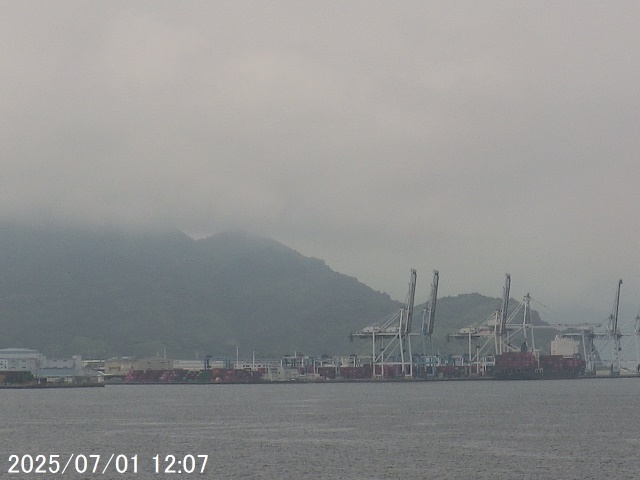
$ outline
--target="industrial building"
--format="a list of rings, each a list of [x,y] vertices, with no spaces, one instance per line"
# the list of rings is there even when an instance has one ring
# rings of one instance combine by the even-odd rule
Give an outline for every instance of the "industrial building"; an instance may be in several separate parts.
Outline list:
[[[32,378],[34,382],[81,384],[101,383],[103,379],[102,373],[91,369],[83,368],[81,356],[77,355],[67,359],[47,359],[45,355],[35,350],[20,348],[0,349],[0,384],[12,383],[12,379],[19,378],[22,382]]]

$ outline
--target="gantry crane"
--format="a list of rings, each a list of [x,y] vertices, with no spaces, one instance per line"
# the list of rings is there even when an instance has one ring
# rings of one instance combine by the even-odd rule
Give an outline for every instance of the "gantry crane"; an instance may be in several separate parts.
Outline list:
[[[604,339],[611,344],[612,351],[611,358],[610,372],[611,376],[620,376],[621,365],[620,358],[620,353],[622,349],[621,344],[621,339],[623,335],[618,326],[618,320],[621,286],[623,281],[619,278],[617,286],[612,313],[609,316],[606,331],[605,333],[595,333],[592,338],[600,339]]]
[[[423,349],[423,356],[426,362],[426,339],[428,336],[430,347],[431,361],[430,361],[432,369],[431,374],[435,376],[435,367],[432,336],[434,330],[437,296],[439,277],[439,271],[434,269],[429,300],[423,309],[422,314],[422,324],[421,333]]]
[[[476,354],[476,361],[478,361],[480,353],[486,353],[491,348],[489,344],[493,343],[493,350],[496,354],[500,354],[514,348],[510,344],[510,337],[514,330],[524,328],[518,325],[512,324],[512,321],[523,306],[524,302],[510,315],[508,313],[511,278],[509,273],[506,273],[501,304],[499,309],[494,312],[491,316],[479,325],[474,325],[460,329],[456,333],[448,335],[447,339],[455,339],[468,340],[469,350],[469,362],[472,362],[472,340],[483,338],[486,340],[482,347],[478,346]],[[528,313],[525,309],[525,321]]]
[[[385,377],[385,371],[393,370],[398,366],[403,376],[413,376],[413,368],[411,338],[412,319],[413,315],[417,274],[415,269],[411,269],[409,289],[405,306],[395,313],[352,334],[352,337],[365,338],[371,338],[372,346],[372,369],[374,377]]]

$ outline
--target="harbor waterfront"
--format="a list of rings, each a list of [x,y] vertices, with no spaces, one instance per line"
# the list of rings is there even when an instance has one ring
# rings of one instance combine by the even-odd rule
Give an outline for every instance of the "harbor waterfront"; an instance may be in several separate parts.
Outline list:
[[[0,390],[3,442],[0,451],[2,478],[8,474],[10,455],[59,455],[62,461],[74,456],[101,455],[103,461],[113,454],[129,459],[129,470],[136,456],[137,473],[119,474],[112,470],[110,478],[163,478],[176,475],[155,472],[155,462],[172,455],[179,459],[209,455],[205,471],[198,478],[233,479],[394,479],[398,478],[481,479],[596,479],[600,478],[637,479],[640,438],[640,385],[634,381],[601,381],[586,379],[580,381],[440,382],[306,384],[214,385],[194,387],[183,385],[142,385],[134,387],[111,385],[100,389]],[[73,462],[62,478],[93,478],[99,474],[77,473]],[[11,478],[32,478],[32,474],[15,475]]]
[[[612,377],[640,375],[640,314],[636,316],[634,333],[624,333],[617,321],[622,279],[618,280],[614,308],[605,329],[602,324],[533,324],[531,306],[532,298],[528,292],[517,307],[510,310],[511,275],[506,272],[500,308],[483,321],[447,334],[447,339],[462,340],[469,346],[467,352],[442,356],[434,350],[432,340],[436,311],[439,271],[434,269],[430,297],[422,312],[422,326],[418,332],[413,332],[417,271],[411,268],[406,304],[391,314],[349,335],[351,339],[360,338],[370,344],[370,354],[329,355],[311,356],[297,351],[292,355],[286,354],[279,359],[257,359],[253,350],[251,361],[240,361],[238,343],[234,341],[236,348],[235,363],[228,357],[206,354],[203,359],[196,351],[195,359],[174,359],[159,355],[143,358],[127,357],[87,360],[76,354],[69,359],[50,359],[38,351],[22,348],[0,349],[0,386],[40,387],[44,384],[95,385],[105,382],[141,384],[172,384],[195,383],[241,384],[271,382],[310,382],[384,380],[422,380],[460,378],[493,378],[502,380],[545,379],[567,379],[607,374]],[[536,344],[535,331],[539,328],[555,330],[556,336],[550,343],[550,354]],[[624,336],[635,339],[636,359],[631,369],[622,348],[631,343],[621,341]],[[416,353],[412,345],[412,337],[422,345],[422,353]]]

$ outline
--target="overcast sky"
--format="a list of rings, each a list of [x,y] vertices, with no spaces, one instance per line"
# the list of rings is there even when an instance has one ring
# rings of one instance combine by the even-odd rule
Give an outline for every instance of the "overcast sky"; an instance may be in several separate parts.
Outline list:
[[[617,278],[624,279],[620,321],[633,319],[640,306],[640,2],[447,2],[301,2],[188,2],[57,2],[2,1],[0,20],[0,140],[0,215],[1,219],[178,227],[195,238],[237,228],[272,237],[308,256],[322,258],[333,268],[404,301],[411,267],[418,269],[418,301],[427,298],[432,269],[440,269],[440,296],[474,292],[500,297],[506,271],[512,274],[512,295],[518,299],[528,292],[560,316],[546,321],[604,320],[612,309]]]

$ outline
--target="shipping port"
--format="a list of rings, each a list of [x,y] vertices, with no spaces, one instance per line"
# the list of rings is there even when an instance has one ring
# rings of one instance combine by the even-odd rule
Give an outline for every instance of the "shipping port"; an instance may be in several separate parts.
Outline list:
[[[202,361],[172,361],[161,357],[132,362],[117,370],[107,362],[104,381],[116,381],[130,384],[161,383],[207,384],[214,383],[399,381],[478,380],[524,380],[640,377],[640,315],[636,315],[633,332],[625,331],[628,325],[618,326],[618,311],[622,281],[618,281],[613,310],[606,323],[532,325],[532,297],[527,293],[516,306],[510,305],[511,276],[506,273],[500,306],[490,318],[447,335],[447,340],[459,343],[462,353],[443,356],[433,350],[431,338],[435,328],[439,271],[433,271],[429,299],[422,311],[419,328],[414,332],[414,305],[418,273],[411,269],[407,301],[402,308],[386,317],[350,334],[352,341],[364,341],[371,352],[367,355],[323,356],[319,358],[298,353],[275,360],[243,361],[208,356]],[[535,331],[541,329],[551,329],[557,332],[548,349],[542,350],[536,343]],[[633,369],[622,367],[622,352],[628,348],[635,338],[636,352]]]
[[[536,303],[536,313],[540,305],[527,293],[517,305],[510,297],[511,276],[506,273],[499,307],[488,318],[445,335],[457,353],[442,355],[434,349],[432,339],[436,322],[439,272],[434,269],[428,299],[418,317],[414,319],[417,272],[411,269],[406,301],[400,309],[348,335],[353,343],[361,346],[359,354],[310,356],[299,352],[276,359],[261,359],[241,360],[236,342],[236,360],[208,355],[196,360],[176,360],[162,356],[138,359],[124,357],[105,360],[81,361],[79,355],[67,360],[49,360],[38,352],[26,349],[0,349],[0,386],[38,385],[149,384],[247,384],[281,382],[428,381],[451,380],[525,380],[603,378],[640,378],[640,312],[632,322],[620,325],[618,321],[622,280],[618,281],[611,314],[604,322],[579,324],[532,322],[532,303]],[[536,344],[536,332],[542,329],[553,332],[550,346]],[[635,355],[630,354],[635,340]]]

